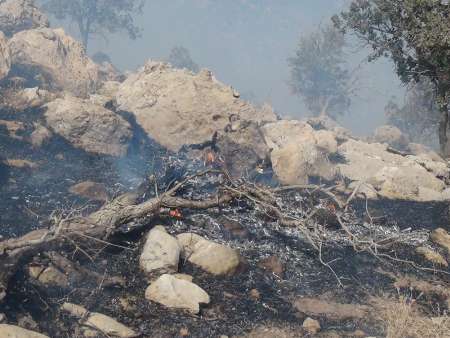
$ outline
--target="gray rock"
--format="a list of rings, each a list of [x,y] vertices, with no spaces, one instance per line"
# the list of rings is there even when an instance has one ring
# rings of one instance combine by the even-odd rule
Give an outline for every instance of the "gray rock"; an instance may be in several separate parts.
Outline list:
[[[182,248],[182,255],[190,262],[198,266],[204,270],[214,275],[229,275],[235,272],[240,263],[240,256],[238,251],[227,246],[207,240],[198,235],[191,233],[184,233],[177,236],[178,241]]]
[[[197,314],[200,309],[200,304],[209,304],[210,300],[209,295],[202,289],[198,286],[188,281],[176,278],[171,275],[165,274],[160,277],[148,287],[145,293],[146,299],[159,303],[169,308],[184,309],[192,313]]]
[[[150,274],[154,272],[169,273],[173,273],[178,271],[178,266],[181,248],[176,238],[167,233],[163,226],[156,226],[149,232],[140,257],[140,267],[146,274]]]
[[[46,105],[47,110],[45,116],[47,123],[55,133],[59,134],[72,144],[75,148],[80,148],[88,152],[116,156],[121,156],[126,154],[129,142],[132,136],[131,128],[128,122],[118,115],[107,109],[101,106],[96,105],[89,101],[77,98],[68,95],[64,98],[54,100]]]

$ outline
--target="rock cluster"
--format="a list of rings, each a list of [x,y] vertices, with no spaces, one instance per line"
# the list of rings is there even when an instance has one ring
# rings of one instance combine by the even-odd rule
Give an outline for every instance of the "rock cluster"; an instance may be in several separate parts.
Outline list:
[[[151,279],[157,277],[146,290],[146,298],[170,308],[184,309],[197,314],[200,310],[200,304],[208,304],[210,300],[208,294],[193,282],[191,276],[177,273],[180,256],[207,272],[217,276],[233,274],[236,270],[240,263],[240,257],[238,251],[221,244],[210,241],[196,234],[190,233],[184,233],[174,237],[167,233],[163,226],[155,226],[148,234],[140,258],[140,268]]]

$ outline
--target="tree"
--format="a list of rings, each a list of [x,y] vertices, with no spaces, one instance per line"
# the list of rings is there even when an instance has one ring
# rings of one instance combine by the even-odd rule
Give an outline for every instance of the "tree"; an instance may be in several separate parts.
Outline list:
[[[332,26],[327,26],[300,38],[297,50],[294,57],[288,59],[291,72],[290,86],[293,92],[301,97],[310,111],[315,115],[329,115],[334,117],[345,112],[350,105],[353,91],[352,84],[352,76],[345,66],[345,57],[344,53],[345,41],[344,35]]]
[[[369,62],[383,56],[390,57],[394,62],[398,76],[405,83],[418,82],[425,77],[432,83],[436,90],[436,102],[440,110],[439,133],[439,141],[442,154],[446,157],[450,155],[448,101],[450,96],[450,7],[447,1],[439,0],[353,0],[348,10],[333,18],[335,25],[343,31],[351,31],[362,41],[371,47],[373,51],[369,58]]]
[[[89,40],[92,35],[104,35],[108,33],[126,32],[131,39],[135,39],[140,36],[140,30],[135,24],[133,15],[141,13],[146,0],[44,0],[42,8],[59,19],[68,19],[76,24],[79,30],[83,45],[87,49]]]
[[[179,46],[172,48],[172,49],[169,55],[168,61],[175,67],[180,69],[185,68],[192,71],[192,72],[196,73],[199,71],[199,67],[192,59],[189,50],[184,47],[180,46]]]
[[[412,83],[408,89],[404,104],[400,108],[392,99],[385,108],[385,113],[389,124],[393,125],[397,127],[409,136],[411,141],[424,144],[434,147],[439,143],[437,139],[440,116],[440,112],[436,102],[436,91],[433,84],[426,78],[416,83]]]

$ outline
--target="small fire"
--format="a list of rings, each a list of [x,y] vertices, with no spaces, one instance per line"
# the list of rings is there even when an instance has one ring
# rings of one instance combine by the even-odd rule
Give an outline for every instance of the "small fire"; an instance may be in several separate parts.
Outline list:
[[[215,155],[212,151],[208,151],[205,155],[205,165],[210,165],[214,164],[216,160]]]
[[[169,212],[169,216],[174,218],[181,219],[183,217],[182,214],[179,209],[171,209]]]

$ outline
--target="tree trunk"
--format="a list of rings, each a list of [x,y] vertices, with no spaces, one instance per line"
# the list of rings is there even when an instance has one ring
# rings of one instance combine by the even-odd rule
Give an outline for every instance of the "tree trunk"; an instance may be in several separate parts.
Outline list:
[[[78,22],[78,25],[81,37],[82,43],[85,48],[85,49],[87,53],[88,47],[89,37],[90,27],[90,23],[88,20],[85,24],[82,17]]]
[[[439,132],[439,141],[441,153],[444,159],[450,157],[450,151],[448,134],[450,130],[449,122],[449,117],[448,104],[445,99],[441,99],[441,101],[439,104],[440,113]]]

